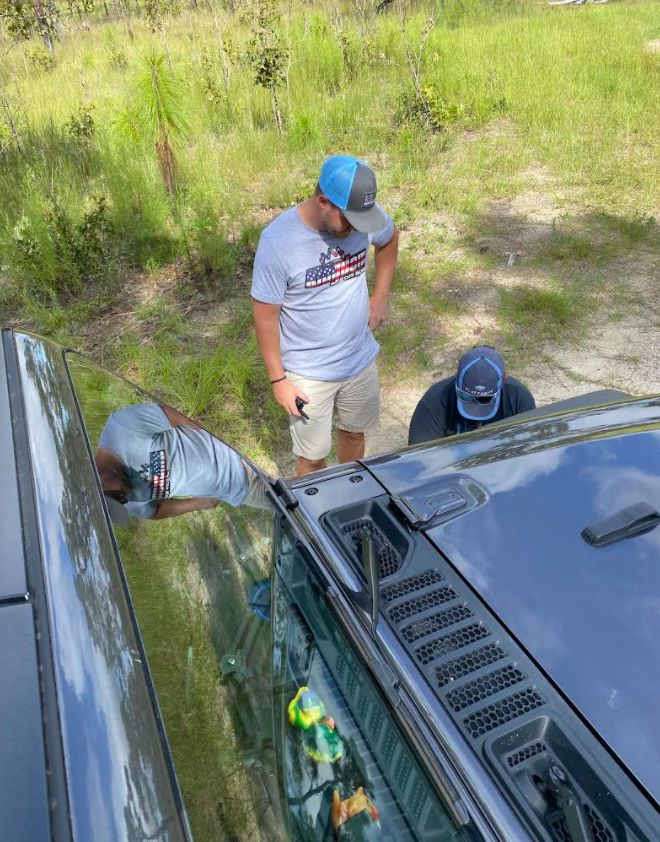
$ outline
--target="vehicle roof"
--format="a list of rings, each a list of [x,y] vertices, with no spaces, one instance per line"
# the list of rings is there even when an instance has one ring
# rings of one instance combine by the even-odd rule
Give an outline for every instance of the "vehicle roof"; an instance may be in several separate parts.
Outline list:
[[[0,792],[0,824],[4,837],[17,841],[92,839],[100,825],[111,838],[185,840],[189,833],[139,637],[61,348],[37,337],[2,330],[0,348],[0,512],[4,548],[0,565]]]
[[[653,797],[660,800],[660,731],[657,727],[657,701],[660,696],[658,649],[660,627],[660,529],[599,549],[589,546],[581,537],[582,528],[633,503],[645,502],[660,509],[660,398],[651,398],[504,426],[366,461],[369,470],[391,494],[421,502],[449,478],[459,476],[484,490],[482,504],[424,531],[435,544]]]
[[[49,835],[49,815],[45,752],[42,724],[33,604],[29,597],[21,521],[9,392],[5,375],[5,354],[0,341],[0,516],[2,520],[3,553],[0,568],[0,718],[2,725],[0,732],[0,826],[15,839],[42,839]]]

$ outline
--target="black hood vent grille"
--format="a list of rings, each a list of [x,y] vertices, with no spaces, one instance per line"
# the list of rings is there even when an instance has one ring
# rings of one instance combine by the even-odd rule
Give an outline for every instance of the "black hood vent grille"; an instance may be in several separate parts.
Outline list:
[[[485,646],[462,655],[443,664],[435,669],[435,677],[437,685],[441,688],[450,683],[458,680],[506,657],[506,652],[499,644],[491,643]]]
[[[489,635],[489,631],[480,623],[473,623],[436,639],[423,644],[415,650],[415,654],[420,663],[425,665],[442,656],[465,647]]]
[[[381,589],[381,600],[385,603],[389,603],[409,594],[422,590],[436,583],[442,581],[443,577],[437,569],[431,569],[419,575],[410,577]]]
[[[374,522],[371,518],[360,518],[344,524],[341,528],[342,533],[353,541],[356,555],[361,559],[361,545],[362,537],[365,533],[374,540],[376,544],[378,557],[379,575],[382,580],[397,573],[402,563],[402,556],[393,546],[383,532]]]
[[[586,803],[584,808],[591,830],[594,842],[615,842],[616,837],[608,828],[597,813]],[[564,816],[558,815],[550,822],[557,839],[560,842],[572,842],[572,837],[569,831]]]
[[[473,616],[472,610],[464,603],[455,606],[423,620],[414,623],[401,629],[401,633],[408,643],[412,643],[423,637],[441,630]]]
[[[534,688],[528,688],[522,691],[501,699],[479,710],[467,717],[464,721],[465,726],[472,737],[476,738],[485,734],[489,731],[537,708],[544,704],[544,700]]]
[[[458,595],[454,589],[448,586],[443,586],[421,595],[416,598],[392,607],[388,609],[388,613],[393,622],[398,625],[412,616],[427,610],[438,607],[453,600],[457,599]]]
[[[447,694],[447,702],[454,711],[458,712],[478,702],[488,698],[524,680],[525,676],[515,665],[507,665],[503,667],[464,684],[462,687]]]
[[[604,823],[599,815],[591,808],[589,804],[585,804],[584,809],[587,815],[595,842],[614,842],[614,836],[613,834]]]
[[[546,751],[546,747],[543,742],[537,741],[526,747],[509,755],[506,759],[509,766],[513,768],[526,761]]]

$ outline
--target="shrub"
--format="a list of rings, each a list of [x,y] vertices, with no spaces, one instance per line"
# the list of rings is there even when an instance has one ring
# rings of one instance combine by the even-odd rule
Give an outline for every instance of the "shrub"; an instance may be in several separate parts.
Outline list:
[[[86,147],[90,144],[96,133],[96,128],[94,119],[92,113],[94,106],[82,104],[76,113],[71,116],[64,126],[65,132],[76,145]]]
[[[450,102],[445,98],[434,83],[428,82],[420,86],[419,90],[413,87],[405,89],[400,96],[395,117],[395,121],[400,124],[411,123],[422,126],[427,126],[436,132],[443,132],[460,119],[464,112],[463,104]]]
[[[43,72],[47,72],[51,70],[55,67],[55,58],[53,54],[43,47],[38,46],[34,46],[26,49],[26,57],[31,66],[36,69]]]
[[[23,291],[25,296],[44,294],[52,298],[61,293],[81,292],[84,282],[107,280],[113,276],[117,260],[112,247],[112,227],[106,196],[98,196],[92,199],[90,208],[77,223],[57,198],[51,198],[41,216],[35,223],[25,215],[20,218],[13,229],[11,237],[15,263],[23,281]]]

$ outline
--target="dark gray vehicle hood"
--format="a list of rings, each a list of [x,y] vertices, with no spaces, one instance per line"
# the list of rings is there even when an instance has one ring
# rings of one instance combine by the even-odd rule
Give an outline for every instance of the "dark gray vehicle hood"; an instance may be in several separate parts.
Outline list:
[[[588,546],[579,533],[588,524],[633,503],[647,502],[660,511],[660,399],[655,398],[504,426],[366,461],[368,469],[390,493],[420,500],[440,482],[457,473],[476,481],[486,493],[485,503],[425,532],[651,795],[660,801],[660,732],[658,716],[660,693],[660,529],[598,549]]]

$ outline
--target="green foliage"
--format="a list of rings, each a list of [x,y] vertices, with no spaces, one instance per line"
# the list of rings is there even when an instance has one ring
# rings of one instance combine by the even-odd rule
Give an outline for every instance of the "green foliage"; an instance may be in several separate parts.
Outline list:
[[[32,5],[20,0],[0,0],[0,16],[3,18],[7,33],[9,37],[18,41],[27,40],[34,30],[35,24]]]
[[[42,47],[35,45],[26,50],[26,57],[33,68],[39,71],[44,72],[52,71],[56,63],[54,55],[48,50]]]
[[[70,118],[64,125],[64,130],[77,146],[84,147],[88,147],[96,135],[96,127],[92,112],[95,106],[83,104]]]
[[[128,66],[128,62],[125,51],[122,48],[117,42],[114,41],[109,44],[109,52],[108,59],[110,67],[118,71],[124,71]]]
[[[155,148],[157,161],[163,181],[169,195],[173,195],[177,182],[177,164],[175,147],[182,144],[188,135],[189,127],[186,105],[186,88],[181,77],[169,66],[164,53],[153,48],[144,58],[142,67],[132,82],[132,97],[129,105],[120,114],[115,124],[116,129],[128,139],[140,141]]]
[[[144,58],[141,69],[133,80],[130,108],[136,130],[147,143],[154,144],[166,136],[171,143],[183,143],[189,132],[189,124],[185,105],[187,94],[187,89],[181,76],[169,67],[165,54],[153,48]]]
[[[226,112],[230,111],[229,86],[229,69],[228,60],[224,54],[224,64],[219,55],[212,50],[209,45],[203,45],[200,50],[199,61],[199,77],[205,98],[212,107]],[[222,44],[219,52],[222,56]]]
[[[113,229],[106,197],[101,195],[90,200],[90,207],[77,222],[56,197],[48,200],[40,217],[34,222],[24,215],[15,224],[12,233],[13,257],[23,278],[24,295],[46,295],[53,299],[57,294],[80,292],[85,284],[96,281],[112,279],[115,267],[112,240]]]
[[[278,133],[283,135],[283,119],[277,95],[277,89],[284,82],[289,52],[283,44],[281,35],[279,31],[280,17],[277,0],[255,0],[253,19],[253,36],[249,44],[249,56],[256,84],[270,92],[275,123]]]
[[[290,120],[287,132],[287,143],[292,150],[300,150],[311,147],[321,150],[325,144],[316,116],[306,112],[302,112],[292,117]]]
[[[251,60],[256,84],[269,90],[277,87],[284,81],[284,77],[288,52],[282,43],[281,35],[278,30],[279,16],[276,0],[257,0],[254,19],[254,34],[250,42]]]
[[[587,291],[578,289],[569,285],[556,282],[548,286],[540,287],[522,285],[509,289],[500,287],[499,292],[498,320],[512,343],[517,347],[525,347],[544,340],[555,339],[575,332],[584,316]]]
[[[15,95],[7,91],[0,89],[0,156],[6,150],[20,151],[21,145],[21,136],[26,130],[24,115],[21,110],[20,103]]]
[[[144,0],[145,16],[153,32],[162,31],[166,19],[178,16],[181,12],[182,5],[180,0]]]
[[[464,113],[464,108],[462,104],[448,101],[433,82],[427,82],[420,87],[419,91],[413,87],[407,88],[401,93],[394,121],[400,124],[411,123],[421,126],[426,126],[437,132],[445,131],[460,120]]]
[[[237,263],[234,249],[227,243],[226,234],[211,200],[207,197],[202,197],[195,203],[186,226],[186,234],[190,253],[196,273],[207,279],[211,276],[215,279],[231,279],[236,275]]]

